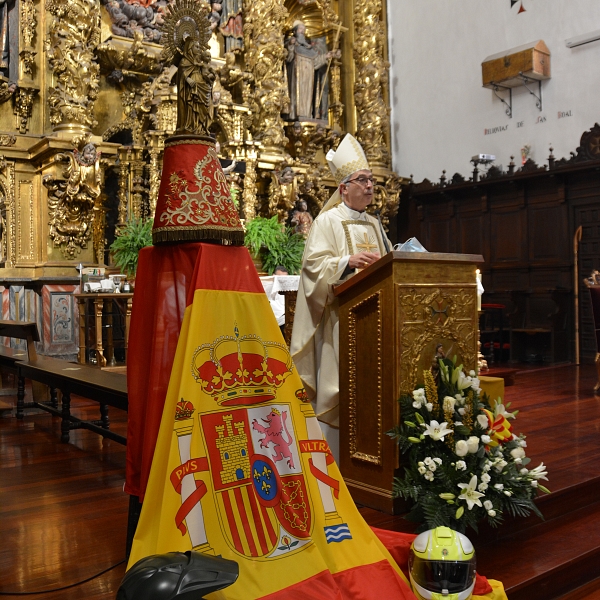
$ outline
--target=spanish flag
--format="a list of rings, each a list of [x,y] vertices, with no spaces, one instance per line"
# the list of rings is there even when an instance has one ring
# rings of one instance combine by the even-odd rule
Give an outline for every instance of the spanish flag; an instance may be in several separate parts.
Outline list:
[[[403,574],[356,509],[330,453],[246,248],[221,246],[201,243],[190,288],[141,515],[131,550],[130,566],[145,556],[173,551],[195,550],[236,560],[241,574],[234,585],[212,597],[245,600],[256,598],[304,600],[414,598]]]

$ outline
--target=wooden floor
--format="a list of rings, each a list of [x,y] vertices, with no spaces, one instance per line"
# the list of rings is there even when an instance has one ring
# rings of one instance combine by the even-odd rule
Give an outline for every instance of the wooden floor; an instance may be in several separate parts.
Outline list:
[[[28,414],[22,422],[7,414],[0,419],[0,594],[55,591],[30,597],[51,600],[114,600],[124,569],[128,498],[122,491],[125,471],[125,447],[85,430],[71,432],[71,444],[60,444],[60,420],[45,413]],[[564,366],[518,371],[514,386],[506,388],[506,401],[512,402],[511,410],[520,409],[515,429],[528,435],[528,453],[535,467],[541,460],[548,466],[551,494],[538,503],[547,520],[543,523],[534,518],[506,523],[500,532],[483,531],[473,537],[477,551],[479,572],[504,582],[511,600],[559,599],[600,599],[600,572],[600,400],[591,393],[596,380],[593,366]],[[370,524],[387,529],[409,531],[410,527],[404,520],[364,508],[360,510]],[[76,416],[96,418],[98,404],[74,398],[73,411]],[[111,429],[126,435],[126,414],[111,409]],[[66,589],[60,589],[89,579],[86,583]]]

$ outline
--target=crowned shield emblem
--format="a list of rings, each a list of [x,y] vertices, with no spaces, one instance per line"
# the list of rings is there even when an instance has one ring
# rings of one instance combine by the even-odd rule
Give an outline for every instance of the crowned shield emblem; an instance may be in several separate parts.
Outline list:
[[[206,442],[214,493],[222,532],[231,548],[242,555],[257,558],[268,558],[300,550],[311,542],[311,504],[303,472],[290,409],[287,404],[270,404],[262,407],[242,408],[199,415]]]

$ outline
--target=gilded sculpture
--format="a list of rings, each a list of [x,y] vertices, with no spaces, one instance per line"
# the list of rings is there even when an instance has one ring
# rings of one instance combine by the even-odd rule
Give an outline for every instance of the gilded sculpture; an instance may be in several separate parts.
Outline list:
[[[100,40],[100,6],[93,0],[71,0],[67,2],[60,0],[46,0],[46,10],[55,17],[51,22],[48,33],[47,57],[54,76],[55,85],[48,89],[48,101],[50,109],[50,122],[56,127],[64,127],[89,131],[96,126],[97,122],[94,114],[94,105],[99,89],[99,66],[96,60],[95,52]]]
[[[50,220],[49,236],[55,246],[60,248],[65,258],[74,258],[85,247],[92,233],[94,220],[94,208],[101,191],[100,154],[93,143],[87,143],[80,153],[77,148],[71,152],[57,155],[55,160],[68,162],[59,179],[49,174],[44,177],[43,184],[48,190],[48,209]]]

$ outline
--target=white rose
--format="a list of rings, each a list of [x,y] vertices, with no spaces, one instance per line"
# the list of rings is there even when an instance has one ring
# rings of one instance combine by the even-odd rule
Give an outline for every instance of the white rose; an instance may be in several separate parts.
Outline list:
[[[489,500],[485,500],[483,504],[485,509],[488,510],[492,509],[493,507],[493,503]]]
[[[445,396],[443,400],[443,410],[446,411],[451,412],[449,411],[454,411],[454,408],[456,401],[455,399],[449,396]]]
[[[488,416],[484,414],[480,414],[477,416],[477,420],[479,424],[482,429],[487,429],[489,424]]]
[[[427,472],[427,471],[426,467],[422,466],[419,466],[418,468],[418,472],[422,475]]]
[[[459,408],[458,411],[461,416],[464,416],[466,411],[466,409],[464,408]]]
[[[475,436],[470,436],[466,442],[468,447],[468,452],[471,453],[475,453],[478,451],[479,447],[479,438]]]
[[[485,434],[481,436],[481,441],[485,444],[486,444],[490,443],[491,439],[491,437]]]
[[[459,460],[461,461],[457,461],[455,466],[456,470],[461,470],[465,471],[467,467],[465,461]]]
[[[507,463],[505,460],[501,459],[497,461],[497,462],[495,465],[495,469],[500,473],[507,464]]]
[[[496,515],[496,511],[492,509],[488,511],[488,515],[491,517],[495,517]]]
[[[495,488],[501,491],[504,489],[504,485],[500,483],[496,484],[495,483],[494,488]]]
[[[443,464],[442,463],[442,459],[438,457],[436,457],[432,460],[439,465]]]
[[[481,481],[488,484],[491,479],[490,475],[488,473],[484,472],[481,476]]]
[[[433,407],[432,403],[426,403],[425,405],[428,411],[431,412],[433,408]]]
[[[481,492],[485,492],[486,489],[487,491],[488,485],[489,484],[481,482],[478,486],[478,490]]]
[[[456,442],[455,451],[456,455],[461,457],[465,456],[468,452],[468,445],[466,441],[464,440],[460,440]]]
[[[510,451],[511,456],[516,460],[519,459],[519,460],[525,457],[525,452],[522,447],[518,447],[513,449]]]
[[[429,481],[431,481],[434,479],[434,475],[433,472],[429,471],[427,471],[424,475],[425,479]]]

